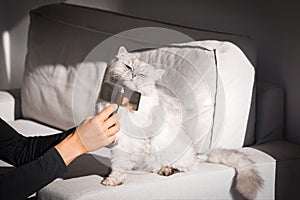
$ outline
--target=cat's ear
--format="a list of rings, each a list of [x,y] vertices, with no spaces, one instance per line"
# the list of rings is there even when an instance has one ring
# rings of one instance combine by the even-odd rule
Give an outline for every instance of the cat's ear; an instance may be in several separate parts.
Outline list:
[[[119,57],[128,53],[128,52],[124,46],[121,46],[118,51],[117,56],[118,57]]]
[[[153,81],[160,80],[165,73],[165,70],[161,69],[156,69],[152,71],[152,78],[155,80]]]

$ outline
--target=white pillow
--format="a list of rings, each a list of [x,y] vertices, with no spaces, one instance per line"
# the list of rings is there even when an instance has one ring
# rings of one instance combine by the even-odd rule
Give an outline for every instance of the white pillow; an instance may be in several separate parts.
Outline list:
[[[218,86],[221,85],[223,89],[217,91],[217,96],[215,120],[213,139],[212,143],[215,147],[232,148],[239,148],[243,146],[247,128],[248,118],[250,110],[255,75],[255,71],[254,67],[240,48],[231,42],[226,42],[210,40],[194,42],[193,44],[201,45],[209,49],[216,49],[216,55],[218,62]]]
[[[99,82],[101,84],[106,67],[106,62],[87,62],[85,63],[80,63],[74,66],[54,65],[32,66],[28,65],[25,70],[25,74],[23,84],[21,91],[22,99],[22,110],[24,117],[35,120],[60,129],[66,130],[79,124],[86,116],[95,114],[95,105],[100,88]]]
[[[203,48],[199,45],[191,47],[187,46],[174,46],[166,47],[132,53],[139,59],[155,67],[164,69],[166,72],[158,84],[166,88],[178,98],[181,103],[184,113],[182,118],[183,120],[183,127],[190,137],[197,147],[197,151],[202,153],[208,151],[212,137],[212,130],[216,92],[216,63],[214,51]]]
[[[253,84],[254,84],[255,71],[253,66],[241,49],[231,42],[211,40],[206,40],[204,41],[196,41],[179,45],[195,46],[199,45],[211,50],[215,49],[216,53],[218,73],[218,80],[216,100],[216,107],[214,119],[213,133],[212,137],[211,148],[217,147],[228,148],[238,148],[242,147],[244,142],[252,97]]]

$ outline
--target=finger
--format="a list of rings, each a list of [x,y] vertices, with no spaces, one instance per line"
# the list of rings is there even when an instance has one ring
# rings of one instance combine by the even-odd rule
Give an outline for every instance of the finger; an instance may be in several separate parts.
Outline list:
[[[103,123],[103,128],[106,129],[108,129],[116,124],[118,121],[116,117],[118,116],[114,115],[110,117]]]
[[[129,102],[129,99],[126,97],[124,97],[122,101],[122,106],[125,107],[126,107]]]
[[[119,111],[116,113],[115,113],[107,119],[107,120],[111,118],[112,117],[116,119],[116,121],[119,121],[121,119],[121,115]]]
[[[113,142],[117,139],[116,135],[112,135],[112,136],[108,138],[109,144]]]
[[[127,109],[131,110],[135,110],[134,106],[132,104],[128,103],[126,107]]]
[[[101,121],[105,121],[113,112],[117,110],[118,106],[117,104],[111,104],[105,108],[99,113],[96,115],[97,119],[99,119]]]
[[[110,128],[106,131],[106,136],[109,137],[110,137],[117,134],[120,130],[120,125],[121,124],[117,123],[115,125]]]
[[[106,120],[103,124],[103,128],[106,129],[108,129],[118,122],[120,118],[120,114],[115,114],[113,115]]]

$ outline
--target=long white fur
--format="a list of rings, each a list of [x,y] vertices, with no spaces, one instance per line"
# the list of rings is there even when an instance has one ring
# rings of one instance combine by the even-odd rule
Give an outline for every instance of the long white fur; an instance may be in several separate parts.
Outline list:
[[[127,171],[140,171],[157,173],[166,166],[177,169],[182,172],[192,170],[200,162],[204,162],[199,160],[193,145],[188,145],[190,138],[184,132],[184,130],[181,126],[181,120],[182,112],[178,101],[161,89],[156,86],[155,82],[163,77],[164,71],[153,67],[141,61],[127,52],[125,48],[121,46],[115,60],[109,66],[106,72],[105,81],[117,81],[130,89],[135,90],[141,93],[144,105],[140,105],[138,111],[127,111],[128,116],[138,124],[143,125],[149,124],[149,120],[162,120],[164,124],[158,134],[155,135],[148,129],[135,134],[139,134],[144,138],[136,138],[124,133],[119,133],[118,145],[112,148],[112,173],[101,182],[105,185],[117,185],[121,184],[125,181]],[[263,186],[263,181],[259,174],[255,169],[253,161],[243,154],[235,150],[215,149],[209,153],[204,161],[212,163],[221,164],[235,168],[237,173],[235,181],[236,189],[239,192],[247,199],[255,199],[257,192]],[[153,116],[153,106],[157,106],[163,109],[165,114],[163,119],[158,115]],[[174,160],[174,153],[179,150],[185,149],[182,154]],[[174,146],[170,145],[177,137],[179,137],[179,141]],[[158,150],[162,150],[167,147],[169,151],[162,153]],[[181,129],[184,133],[177,134]]]

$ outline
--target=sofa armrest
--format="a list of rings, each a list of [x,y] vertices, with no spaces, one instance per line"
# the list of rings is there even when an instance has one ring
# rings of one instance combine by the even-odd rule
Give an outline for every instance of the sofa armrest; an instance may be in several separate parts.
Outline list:
[[[256,87],[257,90],[256,113],[256,144],[261,144],[270,141],[276,140],[280,140],[284,139],[283,129],[284,125],[284,98],[283,89],[269,83],[261,82],[257,82]]]
[[[5,91],[9,93],[14,97],[15,102],[15,106],[14,111],[15,119],[22,119],[23,117],[21,107],[21,88],[16,88],[14,89],[10,89]]]
[[[5,91],[0,91],[0,117],[5,121],[14,121],[15,119],[14,113],[15,103],[14,97],[9,93]]]

